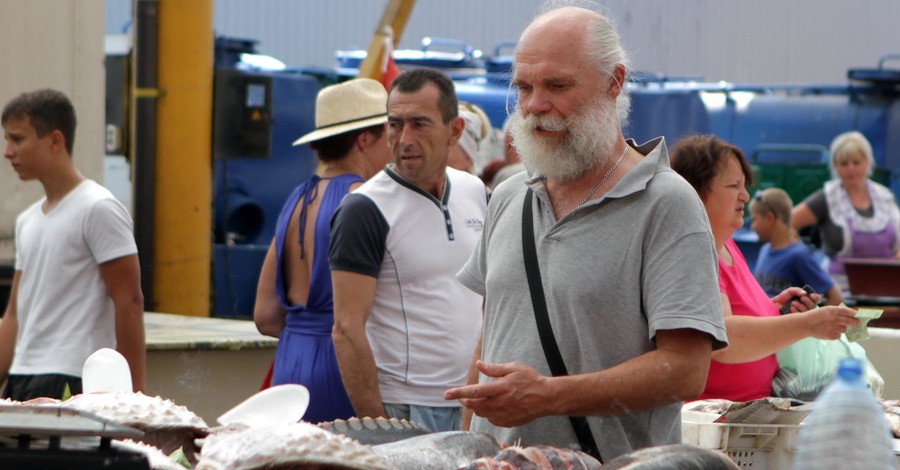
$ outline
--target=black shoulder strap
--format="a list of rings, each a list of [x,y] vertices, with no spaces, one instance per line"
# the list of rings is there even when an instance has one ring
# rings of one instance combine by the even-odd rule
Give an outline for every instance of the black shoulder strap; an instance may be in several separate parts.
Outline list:
[[[533,196],[532,190],[528,188],[523,206],[522,223],[522,238],[524,261],[538,332],[547,361],[553,376],[564,376],[568,373],[553,333],[549,317],[540,274],[534,237],[532,200]],[[587,420],[582,416],[570,416],[574,430],[583,451],[596,458],[602,463],[602,459]]]

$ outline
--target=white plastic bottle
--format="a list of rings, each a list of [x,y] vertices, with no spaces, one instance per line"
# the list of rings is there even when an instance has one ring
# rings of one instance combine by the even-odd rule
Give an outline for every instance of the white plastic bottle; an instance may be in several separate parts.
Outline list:
[[[836,377],[815,400],[813,411],[804,422],[798,440],[798,450],[794,466],[795,470],[860,469],[884,470],[897,468],[890,429],[880,406],[864,382],[862,364],[858,359],[842,359]]]

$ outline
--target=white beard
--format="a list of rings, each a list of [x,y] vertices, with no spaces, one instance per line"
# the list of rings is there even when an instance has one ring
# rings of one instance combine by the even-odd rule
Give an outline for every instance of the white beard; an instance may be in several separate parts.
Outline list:
[[[600,96],[597,100],[582,107],[576,114],[564,119],[559,117],[531,115],[524,118],[518,103],[509,118],[509,128],[515,148],[530,173],[543,175],[548,179],[564,182],[571,181],[591,170],[604,165],[610,160],[619,136],[619,124],[614,101]],[[568,131],[560,143],[537,136],[533,131],[538,128],[551,131]]]

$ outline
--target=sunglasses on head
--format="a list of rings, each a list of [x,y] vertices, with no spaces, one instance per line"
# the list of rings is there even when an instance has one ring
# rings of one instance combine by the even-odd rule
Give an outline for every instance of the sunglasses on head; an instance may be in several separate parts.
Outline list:
[[[764,205],[769,212],[775,212],[772,207],[765,199],[763,195],[761,190],[757,190],[759,191],[756,191],[753,197],[753,201],[756,201]]]

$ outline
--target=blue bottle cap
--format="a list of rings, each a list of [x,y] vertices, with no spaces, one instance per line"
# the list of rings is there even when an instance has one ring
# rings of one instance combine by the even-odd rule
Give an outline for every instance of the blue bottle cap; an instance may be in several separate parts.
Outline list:
[[[842,379],[849,382],[854,382],[859,380],[862,376],[862,364],[860,360],[855,358],[842,358],[839,363],[837,375]]]

